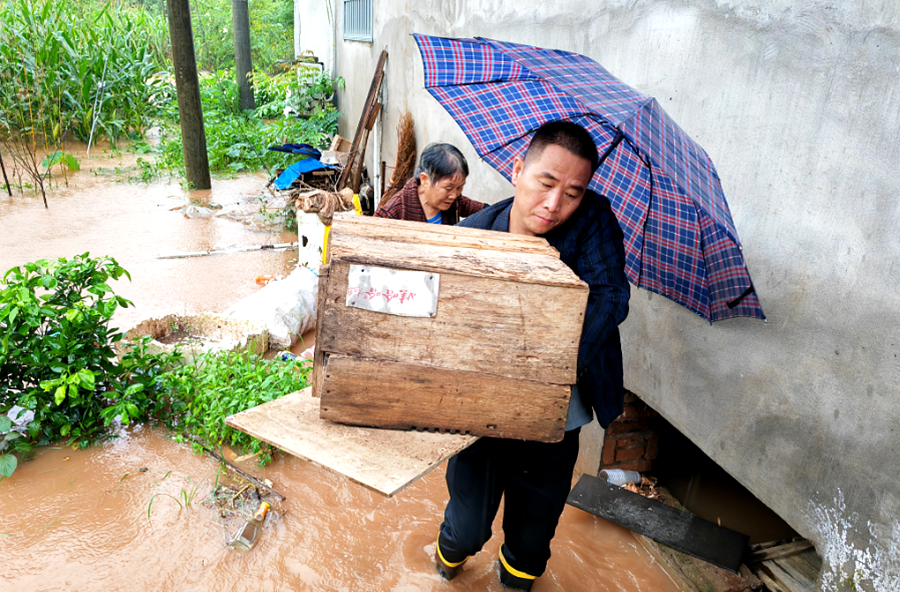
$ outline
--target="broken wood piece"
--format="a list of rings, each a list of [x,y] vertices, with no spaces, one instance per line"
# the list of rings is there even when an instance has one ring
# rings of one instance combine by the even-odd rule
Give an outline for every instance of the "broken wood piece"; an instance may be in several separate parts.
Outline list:
[[[811,549],[790,557],[771,560],[757,564],[755,573],[766,585],[770,592],[818,592],[817,582],[819,569],[815,568],[812,562],[802,558],[802,554],[816,554]]]
[[[394,495],[478,439],[473,436],[361,428],[339,424],[319,418],[319,400],[312,397],[311,390],[307,388],[226,418],[228,425],[266,442],[288,453],[312,462],[389,497]]]
[[[748,563],[755,563],[795,555],[815,547],[810,541],[803,539],[804,540],[795,541],[785,544],[769,547],[765,549],[752,552],[748,559]]]
[[[750,562],[750,568],[766,585],[770,592],[814,592],[818,590],[817,582],[822,566],[822,560],[818,555],[814,547],[805,540],[801,540],[760,549],[763,545],[755,545],[754,555],[767,552],[772,552],[772,557],[760,561]],[[776,552],[781,548],[781,553]],[[806,544],[806,548],[801,548]]]
[[[749,537],[666,505],[657,500],[650,500],[590,475],[583,475],[567,497],[568,504],[647,536],[652,539],[732,572],[737,573]]]
[[[276,491],[270,486],[230,463],[221,456],[212,450],[202,445],[201,446],[208,455],[225,465],[227,469],[231,470],[258,487],[262,488],[270,492],[282,501],[286,500],[286,497]]]
[[[338,152],[343,152],[345,153],[350,151],[352,146],[352,142],[336,133],[333,138],[330,146],[329,151]]]

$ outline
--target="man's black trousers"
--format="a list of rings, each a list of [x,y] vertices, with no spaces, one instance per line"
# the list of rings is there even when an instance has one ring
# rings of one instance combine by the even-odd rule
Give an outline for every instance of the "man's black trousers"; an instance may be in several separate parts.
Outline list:
[[[550,556],[550,544],[570,490],[574,466],[578,455],[579,429],[566,432],[564,440],[558,443],[545,443],[530,441],[484,438],[449,460],[446,476],[450,499],[446,508],[438,542],[440,551],[447,563],[457,563],[478,552],[491,536],[491,528],[502,497],[505,493],[503,524],[505,543],[501,553],[512,568],[534,577],[542,576]]]

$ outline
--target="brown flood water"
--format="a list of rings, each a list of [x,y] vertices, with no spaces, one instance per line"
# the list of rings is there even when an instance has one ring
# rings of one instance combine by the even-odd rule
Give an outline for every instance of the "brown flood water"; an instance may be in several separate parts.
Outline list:
[[[287,501],[275,503],[258,545],[247,554],[231,550],[224,543],[235,523],[220,520],[216,506],[202,503],[214,486],[218,463],[166,438],[162,430],[137,427],[102,445],[86,450],[43,448],[0,485],[0,590],[73,591],[157,590],[162,591],[296,590],[357,591],[501,590],[494,567],[502,534],[497,520],[494,537],[453,582],[444,582],[433,569],[434,541],[447,497],[443,465],[393,498],[385,498],[315,465],[285,454],[263,470],[247,459],[240,467],[271,482]],[[119,282],[114,289],[136,303],[116,318],[123,327],[148,317],[173,312],[219,311],[256,290],[255,276],[288,273],[297,253],[246,253],[161,261],[156,254],[291,241],[295,237],[254,231],[239,223],[223,219],[187,219],[173,208],[192,200],[226,204],[255,198],[266,179],[258,175],[214,182],[211,192],[185,192],[175,184],[128,184],[88,169],[133,165],[134,156],[86,159],[80,152],[83,169],[47,198],[51,209],[45,211],[40,198],[0,196],[0,271],[31,260],[89,252],[114,256],[132,275],[132,282]],[[548,569],[532,590],[672,592],[679,590],[627,530],[567,506],[557,532]],[[194,492],[191,505],[182,509],[175,500]]]

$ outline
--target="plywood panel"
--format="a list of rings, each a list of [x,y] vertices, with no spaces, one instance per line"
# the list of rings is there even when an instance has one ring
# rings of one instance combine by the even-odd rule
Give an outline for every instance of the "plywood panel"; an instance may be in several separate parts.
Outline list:
[[[556,442],[563,439],[570,395],[570,387],[487,375],[475,372],[466,372],[381,360],[334,355],[327,355],[321,397],[321,417],[344,423],[402,429],[413,428],[436,428],[468,432],[474,435]]]
[[[473,443],[477,438],[473,436],[359,428],[339,424],[319,418],[319,399],[313,398],[308,388],[226,418],[227,424],[294,455],[315,463],[385,495],[392,496],[455,454]]]
[[[450,273],[441,273],[437,315],[433,318],[402,317],[345,306],[348,266],[335,261],[331,264],[327,278],[321,275],[317,327],[317,351],[397,361],[448,369],[481,372],[491,375],[570,386],[576,382],[577,356],[588,292],[576,287],[553,287],[463,276]]]

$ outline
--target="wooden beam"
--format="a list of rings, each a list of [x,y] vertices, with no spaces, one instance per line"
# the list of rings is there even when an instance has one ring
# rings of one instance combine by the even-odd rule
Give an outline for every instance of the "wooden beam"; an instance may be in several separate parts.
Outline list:
[[[566,503],[644,535],[652,539],[737,574],[749,537],[666,505],[656,500],[652,500],[589,475],[583,475],[570,493]]]
[[[336,187],[338,192],[348,185],[352,170],[358,166],[361,172],[362,162],[366,148],[363,142],[367,137],[367,130],[366,125],[377,100],[384,74],[384,68],[388,55],[386,51],[382,49],[373,78],[350,149],[350,160],[343,170]],[[354,188],[354,194],[360,190],[358,186]]]

